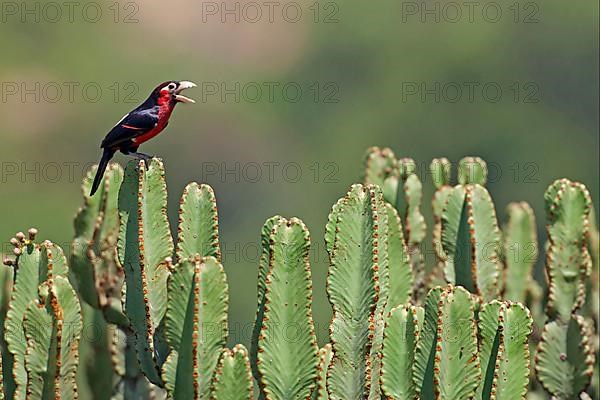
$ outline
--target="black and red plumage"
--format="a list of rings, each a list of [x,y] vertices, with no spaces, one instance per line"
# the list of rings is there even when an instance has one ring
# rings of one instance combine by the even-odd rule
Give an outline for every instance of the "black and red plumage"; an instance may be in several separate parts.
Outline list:
[[[196,86],[193,82],[185,81],[166,81],[157,86],[143,103],[122,118],[106,135],[100,146],[103,150],[103,154],[98,166],[91,190],[90,196],[94,195],[100,184],[108,163],[117,151],[147,160],[152,157],[146,154],[137,152],[139,146],[164,130],[168,124],[171,115],[177,103],[181,102],[194,104],[194,100],[182,95],[182,91]]]

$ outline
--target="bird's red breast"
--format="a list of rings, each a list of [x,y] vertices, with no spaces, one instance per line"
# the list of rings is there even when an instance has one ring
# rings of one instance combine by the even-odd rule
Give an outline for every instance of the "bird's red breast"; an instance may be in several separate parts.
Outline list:
[[[148,132],[134,138],[132,140],[135,144],[139,145],[149,140],[159,134],[167,125],[172,112],[175,106],[175,104],[171,99],[170,95],[167,94],[162,96],[158,100],[159,109],[158,116],[158,122],[155,127]]]

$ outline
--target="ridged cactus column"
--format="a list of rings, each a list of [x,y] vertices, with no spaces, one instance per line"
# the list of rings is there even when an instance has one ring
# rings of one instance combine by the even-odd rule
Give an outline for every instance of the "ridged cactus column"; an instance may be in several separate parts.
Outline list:
[[[279,217],[267,221],[265,227],[272,226],[269,242],[268,255],[268,264],[262,294],[263,298],[258,300],[262,307],[262,319],[256,321],[260,327],[256,344],[257,366],[261,396],[267,400],[306,399],[310,397],[315,387],[318,361],[318,350],[312,317],[312,285],[308,254],[310,243],[308,228],[297,217],[289,220]]]
[[[518,203],[510,203],[507,208],[507,212],[509,219],[503,231],[503,251],[505,266],[505,280],[504,297],[506,300],[517,301],[525,303],[527,299],[527,295],[532,291],[531,286],[535,284],[532,276],[533,268],[538,256],[538,247],[535,218],[531,207],[525,202]]]
[[[394,308],[387,317],[383,350],[382,387],[386,398],[396,400],[424,400],[443,399],[447,400],[480,399],[524,399],[529,381],[529,355],[528,340],[531,333],[532,320],[528,310],[519,303],[500,302],[496,300],[486,304],[476,313],[480,306],[479,300],[463,288],[449,286],[445,288],[437,287],[430,290],[425,300],[425,308],[406,305]]]
[[[330,258],[330,265],[327,287],[328,296],[333,308],[333,316],[330,328],[330,338],[333,348],[334,357],[328,371],[327,388],[331,400],[380,399],[379,375],[381,348],[383,340],[383,314],[387,305],[388,288],[387,241],[388,229],[386,207],[379,188],[372,185],[354,185],[344,198],[340,199],[332,209],[326,229],[326,244]]]
[[[333,353],[331,344],[327,343],[324,347],[319,350],[319,361],[318,368],[317,383],[316,387],[313,392],[312,400],[329,400],[329,395],[327,389],[327,374],[333,358]]]
[[[432,210],[434,222],[432,229],[432,235],[433,249],[437,260],[437,264],[433,269],[428,280],[431,283],[438,284],[445,283],[444,276],[445,255],[442,244],[442,215],[448,196],[452,191],[453,187],[451,186],[452,166],[449,160],[445,158],[437,158],[432,160],[430,167],[430,171],[434,185],[436,190],[432,199]]]
[[[23,324],[27,346],[25,357],[25,363],[28,376],[26,399],[41,399],[45,400],[60,399],[77,399],[76,375],[78,364],[78,348],[82,327],[82,321],[80,304],[76,294],[65,276],[57,276],[41,285],[40,290],[40,297],[29,304],[23,317]]]
[[[485,301],[489,301],[497,297],[499,290],[500,260],[499,256],[500,244],[500,232],[497,225],[496,215],[493,203],[489,194],[485,188],[478,184],[457,185],[449,194],[442,215],[442,243],[445,256],[445,276],[449,283],[463,286],[471,292],[481,295]]]
[[[425,301],[425,311],[422,330],[417,343],[413,370],[416,389],[420,399],[427,400],[440,398],[450,400],[468,399],[474,396],[477,386],[481,378],[480,365],[477,348],[477,331],[474,312],[475,298],[463,288],[450,286],[445,289],[438,287],[431,289]]]
[[[384,338],[381,380],[383,392],[388,399],[416,399],[417,391],[413,371],[416,347],[424,317],[424,309],[420,307],[400,305],[391,310],[387,318],[384,334]]]
[[[5,322],[5,339],[13,358],[12,365],[3,365],[4,370],[11,370],[15,381],[6,386],[7,397],[16,399],[35,398],[45,399],[64,398],[75,398],[77,393],[75,375],[78,362],[78,344],[82,327],[80,306],[79,301],[67,278],[68,268],[62,249],[48,241],[38,244],[34,242],[37,231],[31,228],[28,239],[23,233],[19,233],[10,241],[15,247],[14,252],[17,257],[14,261],[7,260],[6,263],[14,267],[14,280],[11,297]]]
[[[171,350],[162,368],[163,379],[169,396],[174,399],[209,399],[211,395],[211,381],[227,337],[228,287],[224,269],[220,262],[220,253],[218,233],[218,216],[215,196],[211,186],[191,183],[184,190],[180,203],[178,233],[176,248],[177,265],[168,264],[171,272],[167,286],[168,299],[165,320],[165,335]]]
[[[417,174],[415,161],[409,158],[397,159],[391,149],[387,148],[381,149],[372,146],[367,152],[365,167],[365,183],[377,185],[381,188],[385,201],[391,204],[396,209],[401,220],[400,223],[403,230],[403,238],[407,248],[415,285],[417,291],[422,291],[426,285],[425,278],[425,271],[422,244],[426,234],[426,226],[424,217],[421,212],[422,194],[422,184]]]
[[[211,400],[252,400],[254,388],[253,389],[248,353],[243,345],[236,345],[232,350],[228,349],[224,349],[216,370],[213,385]]]
[[[177,245],[173,244],[166,212],[167,194],[162,161],[153,158],[148,167],[142,162],[130,162],[127,166],[119,195],[120,233],[118,242],[119,260],[125,272],[125,311],[129,319],[140,367],[145,376],[154,384],[166,388],[170,396],[179,399],[207,399],[210,395],[210,383],[227,336],[227,285],[224,270],[219,261],[218,221],[215,197],[211,187],[191,183],[185,188],[180,204]],[[176,264],[171,260],[174,253],[176,258]]]
[[[221,352],[225,344],[227,335],[227,284],[223,266],[213,257],[198,257],[192,260],[183,260],[173,268],[173,273],[169,279],[168,290],[168,301],[165,324],[165,335],[172,350],[163,366],[163,376],[167,391],[173,399],[208,399],[210,395],[210,384]]]
[[[547,218],[548,222],[547,226],[549,245],[547,250],[546,267],[549,283],[547,310],[549,322],[545,325],[536,355],[536,370],[538,378],[546,390],[559,400],[574,399],[587,388],[592,375],[596,352],[590,342],[590,324],[577,313],[585,301],[585,285],[591,269],[591,259],[587,246],[588,221],[591,207],[591,200],[588,192],[584,185],[561,178],[549,186],[545,194]]]
[[[94,167],[89,171],[83,182],[82,188],[84,199],[84,204],[78,211],[74,222],[75,238],[72,245],[71,264],[71,269],[79,294],[84,301],[94,308],[102,311],[106,319],[122,326],[127,326],[129,320],[122,314],[121,291],[123,280],[123,270],[118,264],[115,251],[119,229],[118,200],[119,189],[123,180],[123,170],[116,164],[110,164],[106,170],[103,182],[97,195],[90,197],[89,194],[95,171]]]
[[[532,330],[532,320],[529,310],[519,303],[502,302],[495,300],[484,305],[479,313],[479,354],[482,370],[482,380],[479,386],[477,398],[503,400],[524,399],[527,393],[530,371],[530,357],[528,340]]]
[[[387,202],[386,206],[388,226],[388,254],[389,276],[389,297],[387,303],[387,310],[401,304],[405,304],[410,301],[413,289],[414,278],[407,247],[404,238],[401,221],[396,209]]]
[[[169,273],[165,260],[172,256],[173,245],[166,213],[167,199],[166,185],[164,177],[164,168],[160,160],[153,159],[147,169],[144,162],[129,162],[126,168],[124,180],[119,193],[120,233],[118,243],[119,260],[125,271],[126,288],[125,309],[135,336],[135,345],[142,371],[153,384],[162,385],[160,374],[160,367],[166,356],[166,347],[157,331],[165,314],[167,299],[166,283]]]

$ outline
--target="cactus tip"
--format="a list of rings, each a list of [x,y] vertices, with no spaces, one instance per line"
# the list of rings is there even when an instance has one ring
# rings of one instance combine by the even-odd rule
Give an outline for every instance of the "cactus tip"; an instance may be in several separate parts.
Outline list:
[[[38,234],[38,230],[35,228],[30,228],[28,231],[29,236],[29,240],[35,240],[36,235]]]
[[[22,251],[21,252],[21,248],[17,247],[13,249],[13,252],[15,256],[20,256]]]
[[[25,238],[25,234],[22,232],[18,232],[15,234],[15,238],[19,240],[20,242],[24,242]]]
[[[3,261],[3,264],[7,266],[11,266],[15,264],[14,263],[13,260],[9,258],[5,258]]]

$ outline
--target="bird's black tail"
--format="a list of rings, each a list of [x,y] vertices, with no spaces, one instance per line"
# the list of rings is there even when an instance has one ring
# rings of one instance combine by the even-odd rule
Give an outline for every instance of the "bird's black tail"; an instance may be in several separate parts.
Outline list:
[[[108,148],[104,148],[103,154],[98,166],[94,180],[91,189],[90,196],[93,196],[95,192],[96,192],[102,181],[103,176],[108,163],[113,156],[114,155],[114,151]]]

